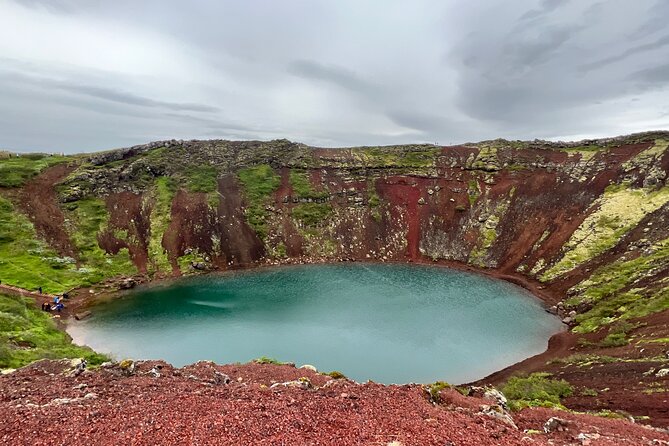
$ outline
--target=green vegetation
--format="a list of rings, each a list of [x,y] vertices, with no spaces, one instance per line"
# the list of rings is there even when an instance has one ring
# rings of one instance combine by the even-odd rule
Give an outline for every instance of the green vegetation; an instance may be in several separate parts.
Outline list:
[[[438,404],[440,403],[440,392],[445,389],[451,388],[451,385],[449,383],[442,381],[438,381],[434,383],[424,387],[428,394],[431,402]]]
[[[608,299],[602,300],[590,310],[575,317],[575,321],[578,325],[573,330],[579,333],[587,333],[595,331],[600,327],[616,321],[621,321],[634,319],[646,316],[669,308],[669,285],[659,290],[645,290],[647,289],[634,290],[618,294]]]
[[[603,266],[595,271],[589,278],[571,289],[575,296],[566,301],[566,305],[574,307],[584,303],[593,306],[590,310],[576,316],[575,321],[577,325],[573,331],[584,333],[595,331],[600,327],[619,320],[626,320],[647,315],[669,308],[669,283],[656,289],[634,288],[634,284],[656,271],[665,267],[669,262],[669,239],[665,239],[651,246],[647,255],[643,255],[629,260],[619,260]],[[609,342],[616,342],[613,337]]]
[[[645,215],[653,212],[669,201],[669,186],[656,191],[651,191],[632,189],[609,188],[596,203],[597,209],[586,218],[564,246],[564,257],[539,278],[543,281],[550,281],[571,270],[609,249],[615,246],[622,236],[638,224]]]
[[[549,361],[549,364],[570,364],[579,367],[589,367],[595,364],[604,364],[618,362],[622,360],[620,358],[604,355],[585,354],[577,353],[578,354],[573,354],[564,358],[559,358]]]
[[[264,356],[262,356],[258,358],[253,360],[252,362],[259,364],[265,364],[284,365],[289,365],[293,364],[289,362],[284,362],[277,360],[277,359]]]
[[[334,379],[347,379],[347,378],[342,372],[336,371],[330,371],[332,372],[324,373],[324,375],[329,376]]]
[[[73,345],[67,334],[57,329],[49,314],[35,308],[32,300],[19,297],[0,295],[0,368],[18,368],[38,359],[83,358],[87,360],[89,364],[96,365],[108,360],[106,356],[94,352],[88,348]]]
[[[468,197],[471,207],[475,204],[479,197],[481,192],[480,189],[478,181],[474,179],[470,179],[468,183]]]
[[[580,154],[583,161],[588,161],[596,155],[600,151],[605,150],[605,147],[594,145],[584,145],[573,147],[566,147],[561,150],[571,154]]]
[[[80,284],[84,275],[76,270],[74,258],[61,257],[43,242],[37,238],[33,225],[27,217],[16,210],[10,201],[0,197],[0,276],[3,282],[9,284],[32,290],[36,289],[41,286],[46,293],[62,292]]]
[[[406,148],[394,147],[366,147],[354,149],[352,153],[356,161],[367,167],[385,167],[408,168],[434,167],[437,156],[441,153],[441,149],[436,147],[418,146]]]
[[[325,203],[302,203],[295,206],[292,211],[292,216],[304,225],[308,227],[315,227],[322,223],[332,212],[332,205]]]
[[[248,221],[257,233],[261,239],[265,239],[268,233],[267,224],[268,212],[265,208],[270,202],[272,193],[277,190],[280,185],[280,176],[275,173],[270,165],[261,165],[242,169],[238,173],[238,177],[244,188],[244,194],[247,202],[245,212]]]
[[[51,166],[68,161],[69,159],[63,156],[54,156],[43,154],[34,153],[32,154],[24,154],[20,156],[15,155],[0,158],[0,187],[19,187],[25,183],[44,169]]]
[[[96,283],[108,278],[135,274],[136,270],[129,256],[127,249],[121,249],[119,253],[112,255],[108,254],[99,246],[97,237],[99,232],[107,228],[108,215],[104,201],[97,198],[88,198],[74,203],[76,207],[67,211],[66,215],[71,227],[70,231],[71,237],[79,253],[79,260],[85,266],[78,271],[84,274],[79,285],[88,285]]]
[[[638,342],[641,343],[648,343],[665,344],[669,344],[669,337],[664,337],[664,338],[644,339],[639,339]]]
[[[580,393],[582,397],[583,396],[589,396],[594,397],[598,396],[599,393],[594,389],[588,388],[583,388]]]
[[[310,199],[320,199],[327,198],[330,194],[326,191],[321,191],[319,192],[314,189],[311,183],[308,172],[302,170],[292,169],[289,175],[289,179],[293,192],[293,194],[301,198]]]
[[[548,379],[551,375],[547,373],[534,373],[526,377],[515,376],[510,378],[501,390],[509,401],[509,405],[512,410],[519,410],[526,407],[561,407],[561,398],[569,396],[573,393],[573,388],[567,381],[563,380]]]
[[[151,218],[150,237],[148,249],[149,255],[155,269],[160,271],[167,272],[170,268],[170,262],[167,254],[162,245],[162,238],[168,229],[171,217],[171,204],[177,189],[177,185],[173,179],[169,177],[160,177],[156,179],[152,194],[154,200],[154,205],[151,214]]]
[[[622,321],[615,324],[609,331],[607,335],[598,345],[602,347],[615,347],[628,345],[630,341],[629,338],[629,332],[639,327],[641,324],[634,324],[624,321]]]
[[[208,193],[216,191],[218,185],[217,181],[218,171],[214,166],[195,166],[188,169],[187,174],[187,187],[190,192],[201,192]]]

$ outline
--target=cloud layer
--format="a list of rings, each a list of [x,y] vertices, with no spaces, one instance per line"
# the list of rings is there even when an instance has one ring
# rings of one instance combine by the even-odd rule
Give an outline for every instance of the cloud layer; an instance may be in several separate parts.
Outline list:
[[[498,137],[568,139],[611,135],[669,127],[669,3],[664,0],[611,1],[541,0],[491,0],[484,2],[426,0],[411,2],[396,0],[323,0],[181,1],[0,0],[0,147],[17,150],[90,151],[170,138],[289,139],[321,146],[339,146],[423,142],[447,144]]]

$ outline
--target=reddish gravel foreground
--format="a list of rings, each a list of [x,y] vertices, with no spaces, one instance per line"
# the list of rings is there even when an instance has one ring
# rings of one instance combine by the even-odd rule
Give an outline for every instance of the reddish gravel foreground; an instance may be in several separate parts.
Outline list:
[[[163,362],[139,362],[132,376],[126,376],[118,365],[72,376],[68,361],[43,360],[0,378],[0,445],[46,445],[93,444],[98,446],[123,444],[144,445],[384,445],[388,444],[457,446],[502,445],[669,445],[668,432],[633,424],[629,422],[541,409],[526,410],[513,416],[518,429],[481,413],[481,406],[492,402],[480,398],[464,397],[454,390],[441,391],[441,405],[432,404],[421,385],[386,386],[370,382],[361,384],[343,379],[336,380],[309,370],[285,366],[252,364],[219,366],[205,361],[178,370]],[[543,434],[543,424],[555,415],[567,422],[564,431]],[[307,377],[314,386],[308,389],[284,386],[271,388],[272,384],[294,380]]]

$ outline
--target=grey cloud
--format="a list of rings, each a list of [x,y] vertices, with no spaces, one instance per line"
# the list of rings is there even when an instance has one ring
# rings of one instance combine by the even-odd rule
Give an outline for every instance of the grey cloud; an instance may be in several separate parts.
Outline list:
[[[602,68],[607,66],[624,60],[630,57],[638,55],[642,53],[652,51],[669,45],[669,35],[656,39],[655,41],[634,46],[616,55],[594,61],[580,66],[581,71],[589,71]]]
[[[659,66],[638,71],[633,73],[629,76],[629,80],[646,89],[653,89],[659,87],[664,87],[669,86],[669,64]]]
[[[552,57],[553,53],[562,47],[574,34],[583,29],[583,25],[571,25],[573,26],[555,27],[548,27],[543,30],[540,36],[522,40],[510,42],[506,51],[512,56],[513,60],[521,70],[525,66],[540,63]]]
[[[201,104],[168,102],[156,100],[125,92],[104,87],[85,85],[74,85],[59,81],[53,81],[52,84],[56,88],[74,93],[93,97],[119,103],[144,107],[158,107],[175,110],[202,112],[217,112],[219,108]]]
[[[380,91],[380,87],[361,78],[353,72],[344,68],[332,65],[326,65],[314,61],[304,60],[295,60],[288,65],[288,72],[294,75],[308,79],[328,82],[350,91],[366,94],[376,94]]]
[[[521,16],[520,20],[530,20],[535,19],[550,13],[554,11],[560,7],[568,3],[571,0],[543,0],[540,5],[538,9],[532,9],[528,11]]]
[[[669,102],[666,23],[669,19],[669,3],[664,0],[607,1],[531,0],[490,0],[483,2],[432,0],[388,4],[387,0],[285,1],[260,0],[251,2],[196,0],[186,3],[175,0],[119,0],[112,2],[81,0],[0,0],[0,17],[21,7],[21,40],[7,40],[0,51],[0,145],[24,149],[60,148],[72,151],[112,147],[154,139],[208,137],[264,139],[283,137],[315,145],[392,144],[414,142],[454,143],[499,137],[526,138],[578,135],[604,136],[655,125]],[[101,42],[111,56],[107,66],[86,62],[78,37],[100,27]],[[160,58],[137,59],[134,46],[155,49]],[[40,50],[46,28],[53,37],[48,54]],[[177,70],[166,72],[160,60],[179,63]],[[41,43],[31,51],[30,41]]]

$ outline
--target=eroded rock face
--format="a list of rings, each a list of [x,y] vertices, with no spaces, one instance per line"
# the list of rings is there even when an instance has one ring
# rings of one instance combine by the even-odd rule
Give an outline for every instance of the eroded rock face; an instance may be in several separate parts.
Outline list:
[[[267,264],[337,261],[405,261],[471,265],[534,287],[578,335],[591,336],[579,346],[611,344],[604,356],[638,359],[663,357],[666,348],[656,342],[634,349],[624,346],[632,330],[624,324],[639,316],[651,327],[661,327],[669,289],[669,132],[657,132],[573,143],[529,142],[496,140],[448,147],[429,145],[321,149],[287,141],[162,141],[91,156],[86,164],[38,176],[28,189],[38,197],[29,203],[48,203],[48,212],[37,212],[33,205],[22,208],[38,230],[37,238],[52,243],[61,257],[40,260],[88,280],[110,279],[115,276],[160,277]],[[654,374],[637,392],[665,387]],[[666,337],[661,330],[647,330],[646,336]],[[632,370],[625,383],[639,382]],[[643,364],[643,369],[662,368],[660,364]]]

